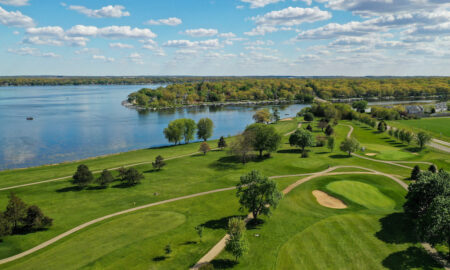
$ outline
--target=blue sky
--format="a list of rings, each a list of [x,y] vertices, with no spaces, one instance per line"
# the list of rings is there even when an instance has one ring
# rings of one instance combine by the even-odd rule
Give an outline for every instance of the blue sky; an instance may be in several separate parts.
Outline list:
[[[446,0],[192,0],[136,1],[76,0],[70,1],[0,0],[0,75],[295,75],[299,76],[330,75],[362,76],[367,75],[450,75],[450,2]]]

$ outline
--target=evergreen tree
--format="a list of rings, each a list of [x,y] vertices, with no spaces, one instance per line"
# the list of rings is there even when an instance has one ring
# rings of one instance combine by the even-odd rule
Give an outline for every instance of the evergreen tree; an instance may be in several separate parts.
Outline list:
[[[84,188],[92,182],[94,178],[92,173],[86,165],[82,164],[77,167],[77,170],[73,176],[73,180],[72,183],[79,186],[80,188]]]
[[[415,165],[411,173],[411,180],[416,180],[418,179],[421,172],[420,167],[417,165]]]
[[[154,163],[153,161],[152,164],[153,168],[159,171],[160,170],[162,170],[160,169],[166,165],[166,164],[163,157],[160,155],[158,155],[155,159]]]

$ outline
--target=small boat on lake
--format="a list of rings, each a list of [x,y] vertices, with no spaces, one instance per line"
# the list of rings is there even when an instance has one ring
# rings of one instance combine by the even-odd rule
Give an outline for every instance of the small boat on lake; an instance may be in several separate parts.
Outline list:
[[[34,118],[32,117],[27,117],[26,120],[34,120]]]

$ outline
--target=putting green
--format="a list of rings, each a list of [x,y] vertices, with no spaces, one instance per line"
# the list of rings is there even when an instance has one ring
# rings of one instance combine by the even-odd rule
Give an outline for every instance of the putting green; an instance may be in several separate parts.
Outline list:
[[[135,213],[118,217],[80,232],[60,243],[47,248],[47,252],[43,252],[24,262],[28,266],[32,265],[34,269],[66,269],[95,268],[99,266],[103,260],[111,260],[111,255],[116,259],[121,257],[120,250],[132,248],[133,244],[147,240],[153,236],[169,231],[181,225],[186,221],[186,217],[182,214],[173,212],[147,211],[140,211]],[[14,265],[11,269],[25,269],[20,262]]]
[[[374,186],[357,181],[352,181],[344,180],[342,181],[335,181],[330,183],[326,185],[326,189],[332,192],[342,196],[351,201],[358,204],[363,206],[369,209],[394,209],[396,205],[395,201],[383,194],[379,189]]]

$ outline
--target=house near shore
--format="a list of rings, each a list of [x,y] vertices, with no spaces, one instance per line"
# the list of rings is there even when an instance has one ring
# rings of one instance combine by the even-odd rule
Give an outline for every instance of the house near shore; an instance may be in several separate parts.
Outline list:
[[[409,106],[405,106],[405,111],[406,109],[407,114],[423,114],[424,112],[424,107],[419,105],[407,105]]]
[[[442,103],[437,103],[435,106],[435,112],[437,113],[442,112],[446,112],[448,110],[447,103],[445,102],[440,102]]]

